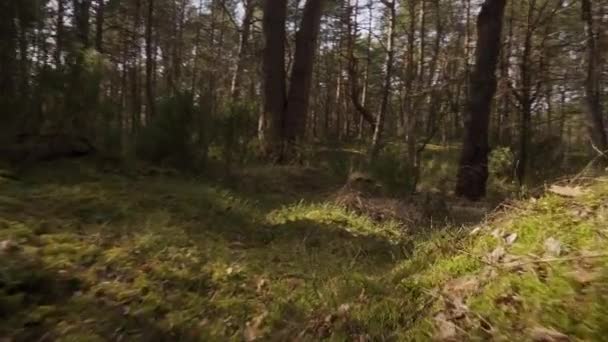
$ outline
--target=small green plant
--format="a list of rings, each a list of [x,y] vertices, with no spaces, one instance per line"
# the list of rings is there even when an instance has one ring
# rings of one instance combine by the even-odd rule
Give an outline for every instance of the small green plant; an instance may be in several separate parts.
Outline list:
[[[490,154],[488,164],[489,170],[493,177],[496,177],[502,179],[508,179],[512,178],[513,174],[515,157],[513,153],[509,147],[498,147],[493,150]]]

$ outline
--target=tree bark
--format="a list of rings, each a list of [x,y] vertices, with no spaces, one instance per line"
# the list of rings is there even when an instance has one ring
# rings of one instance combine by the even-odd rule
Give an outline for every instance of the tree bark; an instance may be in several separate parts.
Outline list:
[[[96,31],[95,46],[96,50],[100,53],[104,53],[103,46],[104,23],[105,19],[105,0],[97,0],[96,19]]]
[[[363,90],[360,90],[358,72],[358,64],[355,55],[355,40],[357,37],[357,22],[353,23],[351,17],[352,6],[350,6],[345,19],[347,27],[348,72],[348,80],[350,87],[350,96],[353,106],[360,115],[361,120],[364,120],[374,127],[375,125],[375,119],[371,112],[367,109],[365,104],[366,100],[369,80],[369,69],[371,62],[371,42],[372,28],[368,34],[367,45],[367,53],[366,64],[364,73]],[[359,135],[361,136],[363,132],[363,122],[360,120]],[[372,14],[370,14],[370,26],[373,19]]]
[[[600,28],[595,26],[593,15],[593,9],[591,0],[582,0],[582,14],[585,25],[586,39],[587,65],[587,74],[585,82],[585,103],[586,119],[591,141],[595,148],[603,153],[608,152],[608,142],[604,125],[602,95],[602,72],[603,68],[599,45],[600,37]]]
[[[293,68],[291,72],[290,82],[290,86],[284,118],[284,137],[288,155],[294,151],[288,151],[294,148],[296,141],[304,138],[305,131],[308,113],[310,92],[315,56],[315,51],[320,25],[323,0],[307,0],[303,12],[301,25],[296,35],[296,41]]]
[[[12,119],[16,119],[11,112],[16,96],[16,74],[15,70],[16,54],[16,39],[17,31],[15,25],[16,7],[15,2],[11,1],[2,1],[0,4],[0,104],[2,109],[7,116],[1,114],[0,121],[0,130],[3,136],[7,134],[12,127],[5,123],[10,123]]]
[[[370,150],[370,160],[373,161],[377,156],[380,150],[383,131],[391,95],[391,83],[393,71],[394,50],[396,19],[396,6],[394,0],[391,1],[383,0],[383,2],[387,8],[389,17],[387,37],[385,71],[382,97],[380,111],[375,123],[375,127]]]
[[[73,0],[74,18],[74,24],[79,43],[83,45],[81,47],[85,49],[89,47],[89,40],[90,10],[91,0]]]
[[[63,48],[64,22],[65,10],[65,0],[58,0],[57,3],[58,3],[57,18],[55,41],[55,52],[54,50],[55,67],[58,68],[62,64],[61,57],[62,52]]]
[[[154,15],[154,0],[148,0],[146,24],[145,33],[146,73],[146,120],[150,120],[155,115],[155,102],[154,87],[153,83],[155,70],[154,69],[154,60],[156,57],[152,34],[153,21]]]
[[[282,121],[282,117],[285,107],[286,99],[285,44],[287,0],[265,0],[264,6],[263,25],[264,39],[265,45],[263,53],[264,95],[263,117],[262,148],[264,153],[271,158],[277,158],[280,151]]]
[[[474,70],[471,75],[470,86],[471,91],[468,100],[468,115],[466,123],[466,129],[460,162],[456,190],[456,194],[472,200],[478,200],[486,195],[486,184],[488,176],[488,161],[489,145],[488,141],[489,119],[491,110],[492,100],[496,92],[497,82],[495,73],[500,51],[504,11],[507,0],[485,0],[477,20],[477,39],[476,62]]]
[[[231,86],[231,97],[233,101],[237,101],[240,98],[243,75],[248,47],[251,28],[251,24],[254,12],[254,0],[244,0],[245,12],[241,28],[236,66],[232,79]]]

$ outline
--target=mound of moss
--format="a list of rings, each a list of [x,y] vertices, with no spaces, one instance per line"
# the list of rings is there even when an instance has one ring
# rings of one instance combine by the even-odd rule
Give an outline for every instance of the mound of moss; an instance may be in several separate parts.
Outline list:
[[[424,312],[408,330],[404,336],[413,340],[433,338],[441,340],[531,340],[542,341],[605,340],[608,324],[608,254],[605,249],[608,244],[608,179],[601,178],[583,187],[555,187],[544,196],[505,206],[503,212],[486,224],[462,235],[457,244],[450,243],[453,239],[434,240],[432,248],[422,244],[415,258],[400,265],[403,269],[394,274],[404,288],[420,295],[422,303],[429,303]],[[427,255],[432,265],[417,267],[416,262],[423,263]],[[429,255],[445,248],[448,252],[433,256]]]

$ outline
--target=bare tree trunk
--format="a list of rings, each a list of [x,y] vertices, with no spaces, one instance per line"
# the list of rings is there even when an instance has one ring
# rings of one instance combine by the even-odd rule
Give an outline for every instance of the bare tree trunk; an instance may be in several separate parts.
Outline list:
[[[15,71],[16,53],[16,29],[15,24],[16,8],[16,3],[12,1],[2,1],[0,4],[0,105],[6,114],[0,115],[0,130],[1,134],[0,139],[4,138],[9,134],[13,134],[11,125],[17,117],[10,113],[15,103],[16,91],[16,75]]]
[[[231,84],[231,97],[233,101],[238,100],[241,92],[242,75],[244,71],[251,27],[255,4],[254,0],[244,0],[245,13],[241,27],[241,33],[239,41],[238,55],[236,65]]]
[[[105,10],[105,0],[97,0],[96,19],[96,26],[95,48],[99,53],[103,53],[103,36],[104,32]]]
[[[365,106],[369,81],[368,80],[369,69],[371,61],[371,28],[368,37],[368,46],[366,66],[363,89],[363,93],[362,95],[359,85],[357,61],[354,53],[355,47],[355,40],[357,36],[356,31],[356,22],[353,24],[351,17],[352,6],[348,6],[348,10],[346,13],[345,21],[347,26],[346,31],[347,29],[348,81],[350,88],[350,95],[351,101],[357,111],[361,117],[359,135],[361,138],[362,132],[363,120],[367,121],[370,125],[375,126],[375,118]],[[373,20],[370,12],[370,24]]]
[[[91,0],[73,0],[74,20],[75,27],[77,36],[79,41],[85,49],[89,47],[89,40],[90,10]]]
[[[154,65],[154,60],[156,57],[152,34],[153,21],[154,15],[154,0],[148,0],[145,34],[146,72],[146,120],[150,120],[155,115],[155,102],[154,87],[153,83],[155,70]]]
[[[383,4],[386,6],[389,13],[389,19],[386,48],[387,52],[386,58],[383,91],[380,111],[376,120],[372,143],[370,150],[370,160],[373,161],[377,156],[380,150],[383,131],[391,95],[391,84],[393,67],[395,34],[396,22],[396,6],[394,1],[383,0]]]
[[[587,123],[591,141],[595,148],[603,152],[608,151],[608,142],[604,125],[602,97],[602,72],[603,68],[599,45],[600,37],[600,28],[594,24],[593,9],[591,0],[582,0],[582,14],[585,25],[586,37],[587,63],[587,75],[585,83],[585,104]]]
[[[304,9],[300,28],[296,34],[296,42],[293,69],[291,73],[290,86],[284,118],[284,136],[286,147],[290,150],[294,147],[296,140],[302,139],[304,136],[308,112],[310,92],[315,56],[315,51],[321,19],[323,0],[307,0]],[[289,153],[294,151],[287,151]]]
[[[516,174],[519,184],[522,185],[525,179],[526,173],[528,166],[528,157],[530,141],[532,109],[534,100],[532,92],[532,86],[531,61],[533,33],[533,16],[536,5],[536,0],[529,1],[528,9],[527,22],[525,29],[524,44],[520,61],[519,66],[521,78],[521,92],[518,97],[520,105],[520,126],[519,155],[516,170]]]
[[[282,118],[285,107],[286,99],[285,44],[287,0],[265,0],[264,8],[263,27],[265,45],[263,55],[264,87],[264,103],[263,114],[264,122],[262,146],[263,152],[267,155],[275,158],[280,156],[281,145]]]
[[[459,168],[456,190],[456,194],[472,200],[478,200],[486,195],[486,184],[488,176],[488,158],[489,148],[488,139],[489,119],[491,111],[492,100],[496,92],[497,82],[495,73],[501,46],[500,42],[503,23],[503,18],[506,0],[486,0],[483,5],[477,21],[478,32],[475,69],[471,75],[470,86],[471,90],[468,101],[468,113],[462,153]]]
[[[58,68],[61,64],[61,56],[63,48],[64,23],[65,11],[65,0],[58,0],[57,21],[56,27],[55,44],[55,53],[54,51],[55,66]]]
[[[407,35],[407,53],[403,56],[407,58],[405,76],[405,90],[403,104],[403,111],[406,116],[406,139],[408,163],[410,167],[414,167],[418,163],[415,159],[417,142],[416,131],[418,124],[418,114],[414,109],[414,105],[413,84],[415,76],[416,65],[415,58],[415,34],[417,21],[416,10],[416,1],[413,0],[409,2],[409,29]]]

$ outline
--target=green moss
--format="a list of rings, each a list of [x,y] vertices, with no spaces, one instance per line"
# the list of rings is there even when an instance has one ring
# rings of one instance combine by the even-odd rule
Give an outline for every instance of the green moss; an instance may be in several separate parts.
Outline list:
[[[527,329],[537,326],[550,327],[582,340],[602,340],[608,325],[608,258],[576,259],[585,253],[604,252],[607,240],[602,235],[608,221],[607,182],[600,180],[581,198],[563,198],[553,195],[517,204],[520,209],[507,212],[474,235],[454,228],[408,236],[397,222],[377,222],[311,196],[292,203],[294,195],[268,194],[257,196],[200,182],[158,177],[137,180],[98,174],[86,167],[70,178],[63,174],[21,183],[11,183],[3,195],[12,201],[0,201],[0,241],[8,239],[18,242],[19,250],[10,258],[0,259],[0,307],[11,314],[9,319],[0,320],[0,335],[18,338],[42,337],[34,328],[23,328],[30,320],[59,340],[89,341],[122,339],[145,340],[242,340],[248,322],[264,317],[259,329],[263,339],[288,340],[300,335],[303,340],[354,340],[364,335],[373,340],[432,340],[435,314],[446,310],[445,291],[453,281],[467,277],[480,280],[476,289],[462,299],[470,311],[461,328],[471,340],[487,338],[478,317],[482,317],[495,328],[496,337],[525,339]],[[501,245],[508,256],[529,264],[512,268],[488,264],[486,256]],[[543,243],[550,237],[561,242],[566,260],[536,262],[546,257]],[[449,171],[444,161],[431,159],[426,162],[437,174]],[[582,283],[573,272],[582,269],[595,275],[592,281]],[[510,246],[495,231],[518,236]],[[285,176],[280,185],[281,189],[289,184]],[[18,204],[25,210],[11,210]]]

